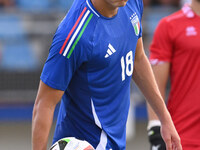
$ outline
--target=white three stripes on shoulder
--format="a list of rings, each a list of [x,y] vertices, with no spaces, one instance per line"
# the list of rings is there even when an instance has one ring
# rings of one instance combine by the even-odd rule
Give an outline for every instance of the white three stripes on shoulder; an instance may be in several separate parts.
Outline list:
[[[63,56],[66,56],[67,52],[68,54],[69,49],[71,46],[75,38],[79,32],[85,21],[90,12],[88,9],[84,16],[79,25],[72,37],[67,46],[63,54]]]

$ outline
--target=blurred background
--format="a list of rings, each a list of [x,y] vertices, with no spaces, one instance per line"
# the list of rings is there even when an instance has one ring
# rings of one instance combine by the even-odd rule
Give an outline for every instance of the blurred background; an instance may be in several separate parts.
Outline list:
[[[69,9],[73,1],[74,0],[0,0],[0,141],[1,149],[8,150],[14,149],[27,150],[31,149],[31,122],[33,105],[37,92],[40,74],[48,54],[52,39],[58,25]],[[132,100],[130,113],[127,130],[127,150],[145,150],[149,149],[148,139],[146,133],[147,118],[145,102],[144,98],[135,85],[132,82],[131,91],[131,98]],[[181,8],[185,1],[179,0],[143,0],[144,4],[143,25],[143,33],[144,47],[148,56],[148,50],[156,25],[161,18],[170,14]],[[55,122],[54,122],[49,140],[49,147],[51,143]],[[55,112],[55,117],[58,111],[58,106]]]

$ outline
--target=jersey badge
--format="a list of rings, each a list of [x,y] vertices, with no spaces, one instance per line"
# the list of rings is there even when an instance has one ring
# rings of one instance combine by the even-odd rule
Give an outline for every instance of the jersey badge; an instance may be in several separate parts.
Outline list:
[[[106,55],[103,57],[107,58],[116,52],[116,51],[113,46],[109,43]]]
[[[193,26],[188,26],[186,29],[186,36],[196,36],[197,34],[196,28]]]
[[[140,24],[139,19],[136,13],[133,13],[131,17],[130,18],[131,22],[135,32],[136,36],[140,35],[139,34],[140,28]]]

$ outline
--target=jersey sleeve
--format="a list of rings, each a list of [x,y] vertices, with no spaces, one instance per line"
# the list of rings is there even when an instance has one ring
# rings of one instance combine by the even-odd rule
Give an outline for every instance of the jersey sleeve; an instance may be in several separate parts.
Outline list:
[[[140,25],[139,38],[142,37],[142,22],[143,8],[143,1],[141,0],[139,0],[140,12]]]
[[[170,34],[171,32],[169,27],[169,23],[166,19],[162,19],[159,23],[155,31],[152,43],[150,46],[150,60],[151,64],[154,64],[160,62],[171,62],[173,45]]]
[[[63,40],[61,41],[56,43],[56,44],[53,42],[51,47],[49,53],[48,57],[44,66],[43,69],[40,79],[47,85],[55,89],[61,90],[64,91],[66,90],[71,79],[73,75],[83,62],[85,62],[89,59],[90,55],[90,51],[87,50],[89,49],[85,47],[84,44],[78,43],[77,44],[71,53],[70,54],[70,49],[68,52],[64,57],[64,55],[67,45],[66,46],[63,52],[60,51],[63,46],[64,41]]]

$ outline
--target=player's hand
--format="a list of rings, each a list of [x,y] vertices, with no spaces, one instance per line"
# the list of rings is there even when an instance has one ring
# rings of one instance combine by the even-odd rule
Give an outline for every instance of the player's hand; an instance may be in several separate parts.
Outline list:
[[[182,150],[182,148],[180,138],[172,122],[173,121],[170,121],[161,125],[161,134],[164,141],[165,141],[166,147],[167,150]]]
[[[148,136],[150,144],[150,150],[166,150],[165,142],[163,141],[160,131],[160,126],[154,126],[149,129],[148,130]]]

